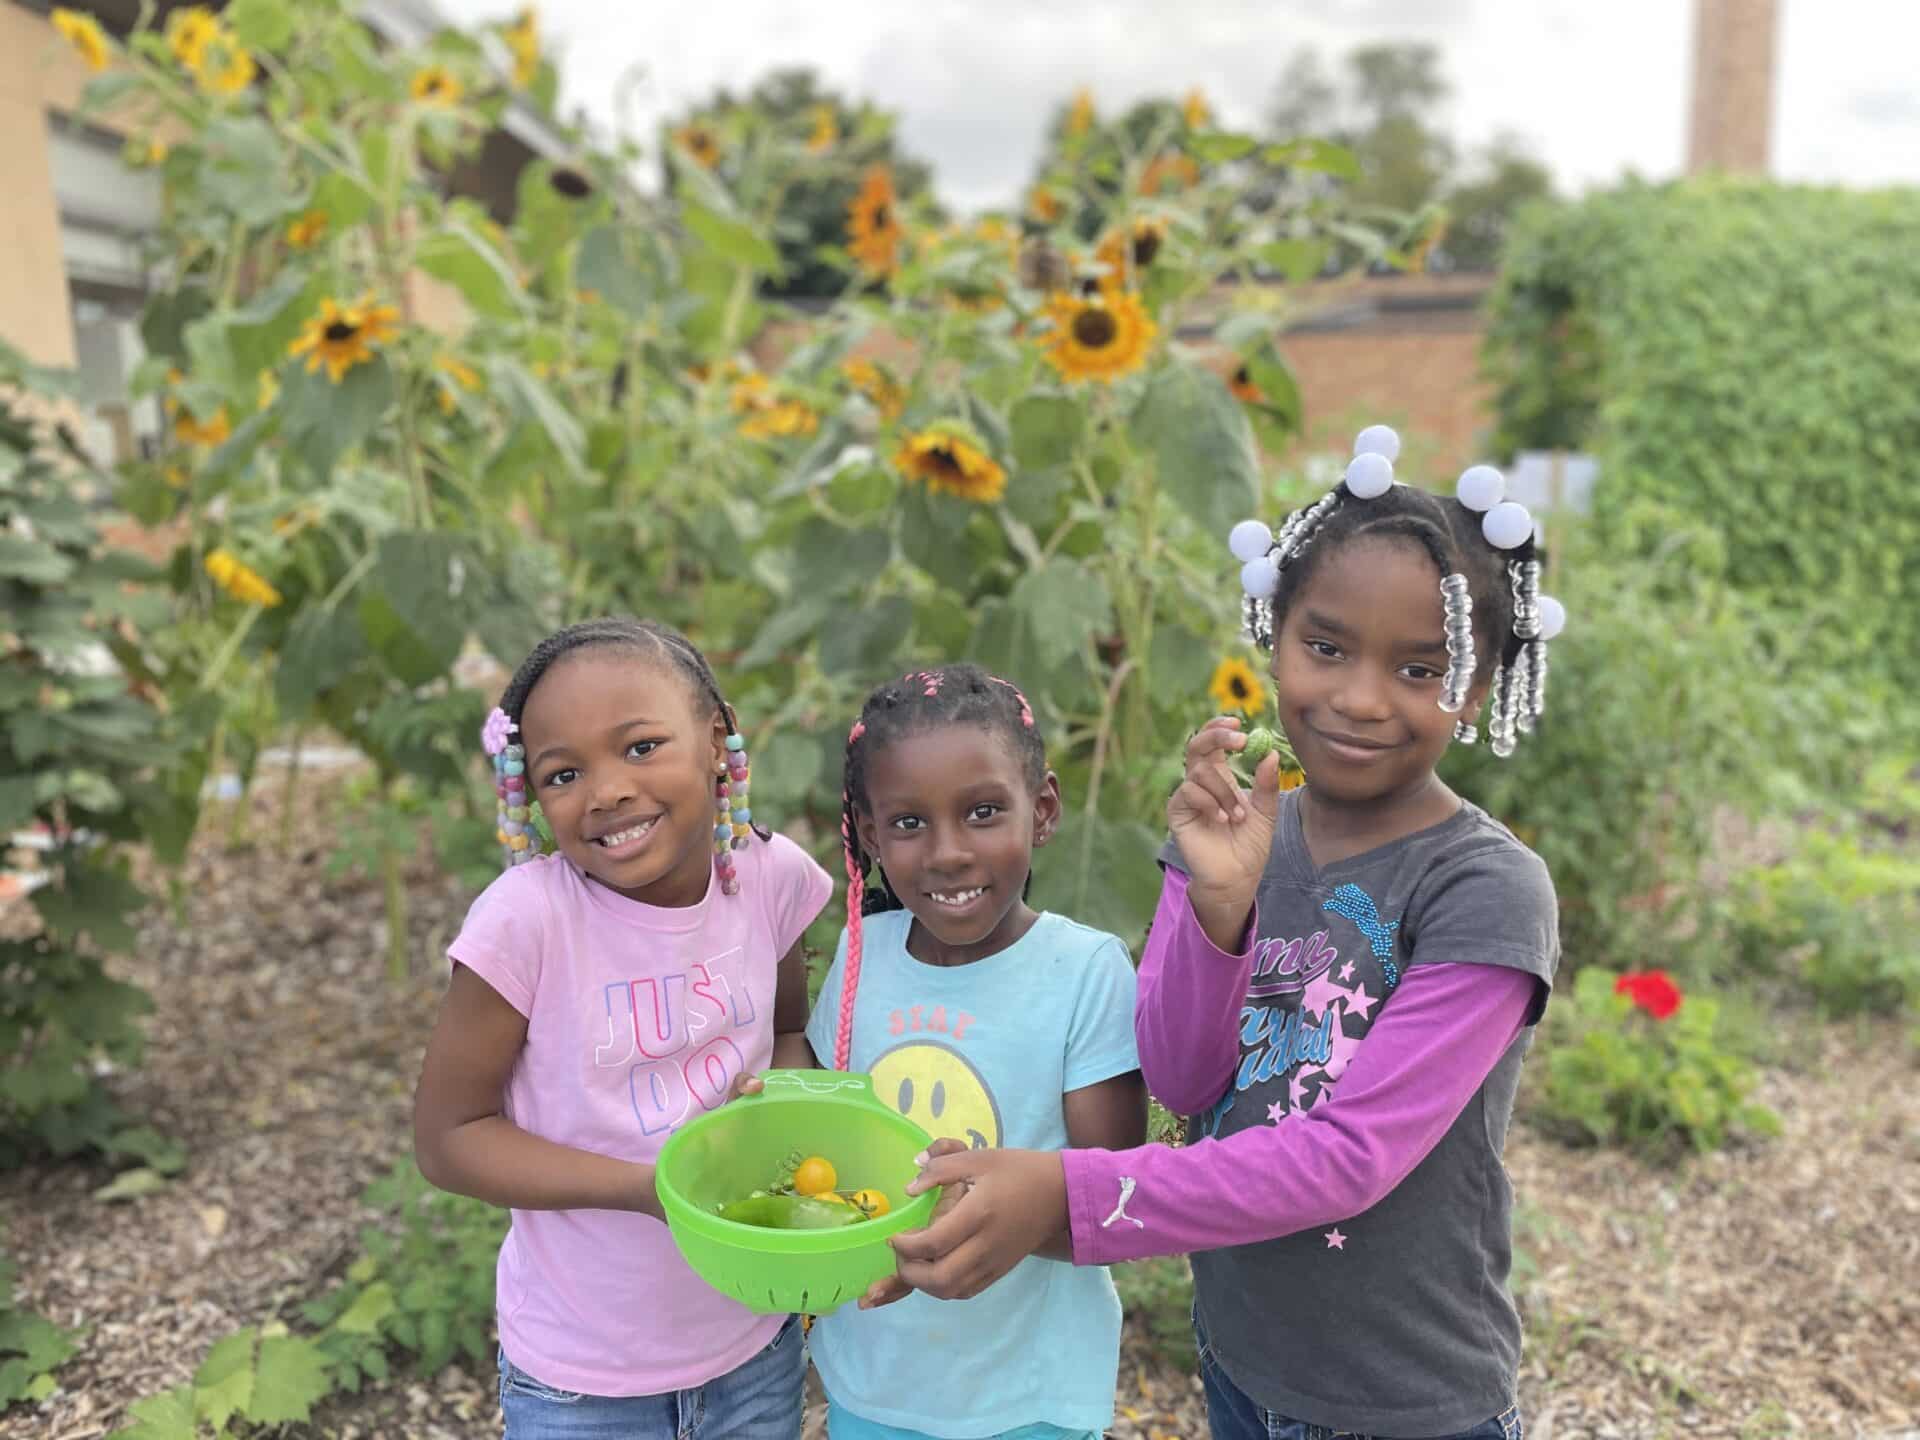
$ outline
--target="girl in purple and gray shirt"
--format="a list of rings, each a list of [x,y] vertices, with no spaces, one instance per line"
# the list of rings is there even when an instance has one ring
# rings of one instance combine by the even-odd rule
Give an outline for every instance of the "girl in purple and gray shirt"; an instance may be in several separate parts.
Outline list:
[[[1273,535],[1253,520],[1234,528],[1250,633],[1270,651],[1281,724],[1305,774],[1305,787],[1281,793],[1276,755],[1243,788],[1226,763],[1247,742],[1237,719],[1214,719],[1188,743],[1185,779],[1169,801],[1162,895],[1141,966],[1135,1033],[1150,1090],[1189,1121],[1186,1146],[1052,1153],[936,1149],[916,1187],[966,1182],[966,1192],[925,1231],[897,1238],[901,1280],[938,1296],[973,1295],[1038,1246],[1065,1235],[1082,1265],[1192,1251],[1199,1350],[1214,1440],[1352,1432],[1362,1435],[1516,1440],[1520,1321],[1508,1292],[1511,1194],[1500,1157],[1522,1060],[1558,963],[1557,906],[1545,866],[1503,826],[1453,793],[1434,772],[1450,741],[1473,743],[1482,706],[1493,752],[1506,756],[1543,711],[1547,643],[1565,620],[1558,603],[1539,593],[1534,524],[1489,466],[1467,470],[1452,501],[1392,481],[1397,436],[1372,426],[1341,484]]]

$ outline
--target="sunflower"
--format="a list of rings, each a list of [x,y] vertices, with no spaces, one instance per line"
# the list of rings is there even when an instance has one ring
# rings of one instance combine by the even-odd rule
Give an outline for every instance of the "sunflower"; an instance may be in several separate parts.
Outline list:
[[[730,409],[737,414],[771,407],[776,402],[770,383],[765,376],[755,372],[746,372],[739,375],[732,383],[729,396]]]
[[[55,28],[73,47],[87,68],[96,72],[105,69],[110,59],[110,43],[94,17],[65,8],[56,8],[51,13],[51,20]]]
[[[1106,268],[1109,283],[1131,289],[1140,273],[1149,268],[1163,247],[1167,231],[1166,222],[1156,219],[1141,219],[1134,222],[1130,230],[1122,229],[1111,232],[1098,248],[1095,256]]]
[[[1141,177],[1139,188],[1141,195],[1156,196],[1170,186],[1176,190],[1190,188],[1199,178],[1199,168],[1189,156],[1176,152],[1164,152],[1149,162]]]
[[[1183,103],[1183,118],[1188,128],[1196,130],[1208,128],[1213,124],[1213,115],[1210,106],[1201,90],[1196,87],[1188,92]]]
[[[538,73],[540,58],[540,46],[536,13],[530,6],[522,9],[512,23],[502,30],[502,37],[513,58],[514,64],[512,79],[515,86],[524,89],[532,84]]]
[[[1264,712],[1267,698],[1265,688],[1255,671],[1243,660],[1228,656],[1219,662],[1208,687],[1208,692],[1218,703],[1222,711],[1234,711],[1250,718]]]
[[[810,435],[818,432],[819,416],[804,403],[793,400],[782,400],[757,409],[740,427],[740,435],[752,439],[764,439]]]
[[[221,36],[222,28],[219,21],[207,7],[197,5],[172,12],[168,17],[165,29],[166,43],[177,61],[186,69],[197,69],[208,45]]]
[[[1281,768],[1277,774],[1277,789],[1282,792],[1290,791],[1298,788],[1305,783],[1304,772],[1297,768]]]
[[[448,378],[437,387],[437,401],[443,413],[451,416],[457,405],[459,388],[474,393],[482,387],[480,377],[473,369],[452,355],[440,354],[434,361],[434,369]]]
[[[204,560],[204,569],[230,596],[245,603],[269,607],[278,606],[282,600],[280,593],[266,580],[225,548],[219,548],[209,553]]]
[[[1036,221],[1045,225],[1055,224],[1061,217],[1065,208],[1053,191],[1043,186],[1036,186],[1028,193],[1026,205],[1027,214]]]
[[[877,164],[867,171],[861,188],[849,206],[847,226],[848,248],[869,276],[883,277],[897,269],[899,246],[906,235],[897,215],[896,195],[890,168]]]
[[[839,139],[839,134],[833,105],[822,103],[812,108],[813,130],[807,143],[807,148],[811,153],[820,154],[832,149]]]
[[[721,157],[721,150],[718,138],[711,129],[697,122],[683,127],[673,132],[673,140],[680,150],[703,168],[712,169],[717,165]]]
[[[253,82],[256,72],[255,63],[249,51],[239,43],[230,31],[216,25],[214,34],[205,42],[193,67],[196,82],[202,91],[209,94],[231,96],[246,90]]]
[[[1088,133],[1095,121],[1095,109],[1091,90],[1083,87],[1075,93],[1066,121],[1066,134],[1071,138],[1078,138]]]
[[[287,226],[286,237],[289,245],[296,249],[309,249],[325,237],[329,222],[325,212],[318,210],[308,210]]]
[[[1229,383],[1229,388],[1234,397],[1245,403],[1256,404],[1266,403],[1264,394],[1253,381],[1248,363],[1242,361],[1232,373]]]
[[[411,97],[418,102],[445,107],[455,105],[462,98],[463,86],[459,79],[445,67],[437,64],[423,67],[415,71],[410,81],[409,89]]]
[[[1003,468],[975,444],[946,428],[937,428],[908,436],[895,457],[895,464],[908,478],[923,480],[930,491],[947,493],[977,503],[997,502],[1006,490],[1006,474]]]
[[[324,365],[332,382],[338,383],[349,368],[372,359],[375,346],[392,337],[392,327],[400,318],[395,307],[374,305],[368,296],[357,305],[343,306],[331,298],[323,299],[320,312],[309,320],[304,331],[288,348],[289,356],[307,355],[307,369],[310,374]]]
[[[875,362],[862,358],[852,358],[843,363],[843,372],[852,385],[870,401],[886,420],[896,419],[905,407],[906,390]]]
[[[1143,366],[1157,329],[1135,294],[1110,290],[1088,297],[1056,292],[1045,306],[1053,322],[1053,334],[1045,343],[1047,360],[1064,379],[1110,381]]]
[[[210,448],[223,444],[231,436],[231,427],[226,407],[222,406],[209,418],[201,421],[190,412],[182,409],[175,415],[174,432],[177,439],[184,443]]]

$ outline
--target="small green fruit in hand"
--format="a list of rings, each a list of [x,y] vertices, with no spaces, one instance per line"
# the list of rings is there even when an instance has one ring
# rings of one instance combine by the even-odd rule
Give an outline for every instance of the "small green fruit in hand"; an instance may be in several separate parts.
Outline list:
[[[1249,766],[1256,769],[1266,756],[1277,751],[1284,752],[1287,747],[1283,736],[1274,730],[1264,727],[1257,727],[1247,732],[1247,742],[1240,754]],[[1283,769],[1286,758],[1283,753]]]

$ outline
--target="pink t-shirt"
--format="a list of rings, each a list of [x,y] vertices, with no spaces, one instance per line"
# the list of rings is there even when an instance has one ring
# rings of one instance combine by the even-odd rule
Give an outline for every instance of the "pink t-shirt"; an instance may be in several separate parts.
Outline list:
[[[631,900],[587,878],[565,857],[554,856],[507,870],[476,899],[448,955],[473,971],[528,1019],[527,1040],[508,1080],[503,1114],[526,1131],[559,1143],[630,1161],[650,1163],[681,1121],[721,1104],[738,1072],[764,1070],[771,1062],[777,963],[822,909],[832,889],[828,874],[792,841],[778,835],[737,854],[740,889],[730,898],[713,885],[699,905],[662,909]],[[514,1364],[550,1386],[602,1396],[657,1394],[698,1386],[737,1367],[772,1340],[783,1317],[758,1316],[700,1281],[681,1258],[664,1223],[638,1213],[606,1210],[516,1211],[498,1263],[497,1314],[502,1347]]]

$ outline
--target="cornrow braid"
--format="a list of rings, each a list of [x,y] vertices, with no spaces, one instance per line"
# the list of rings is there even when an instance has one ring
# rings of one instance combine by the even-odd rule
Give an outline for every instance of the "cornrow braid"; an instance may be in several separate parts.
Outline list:
[[[904,906],[887,884],[884,872],[860,841],[858,817],[871,811],[867,785],[872,758],[885,746],[905,736],[951,725],[975,725],[1006,740],[1027,784],[1037,790],[1046,776],[1044,741],[1026,697],[1017,687],[969,663],[911,672],[870,692],[848,736],[844,766],[842,836],[849,885],[846,951],[836,1029],[834,1068],[845,1070],[850,1066],[852,1016],[862,960],[862,918]],[[869,873],[877,877],[878,885],[868,884]]]

